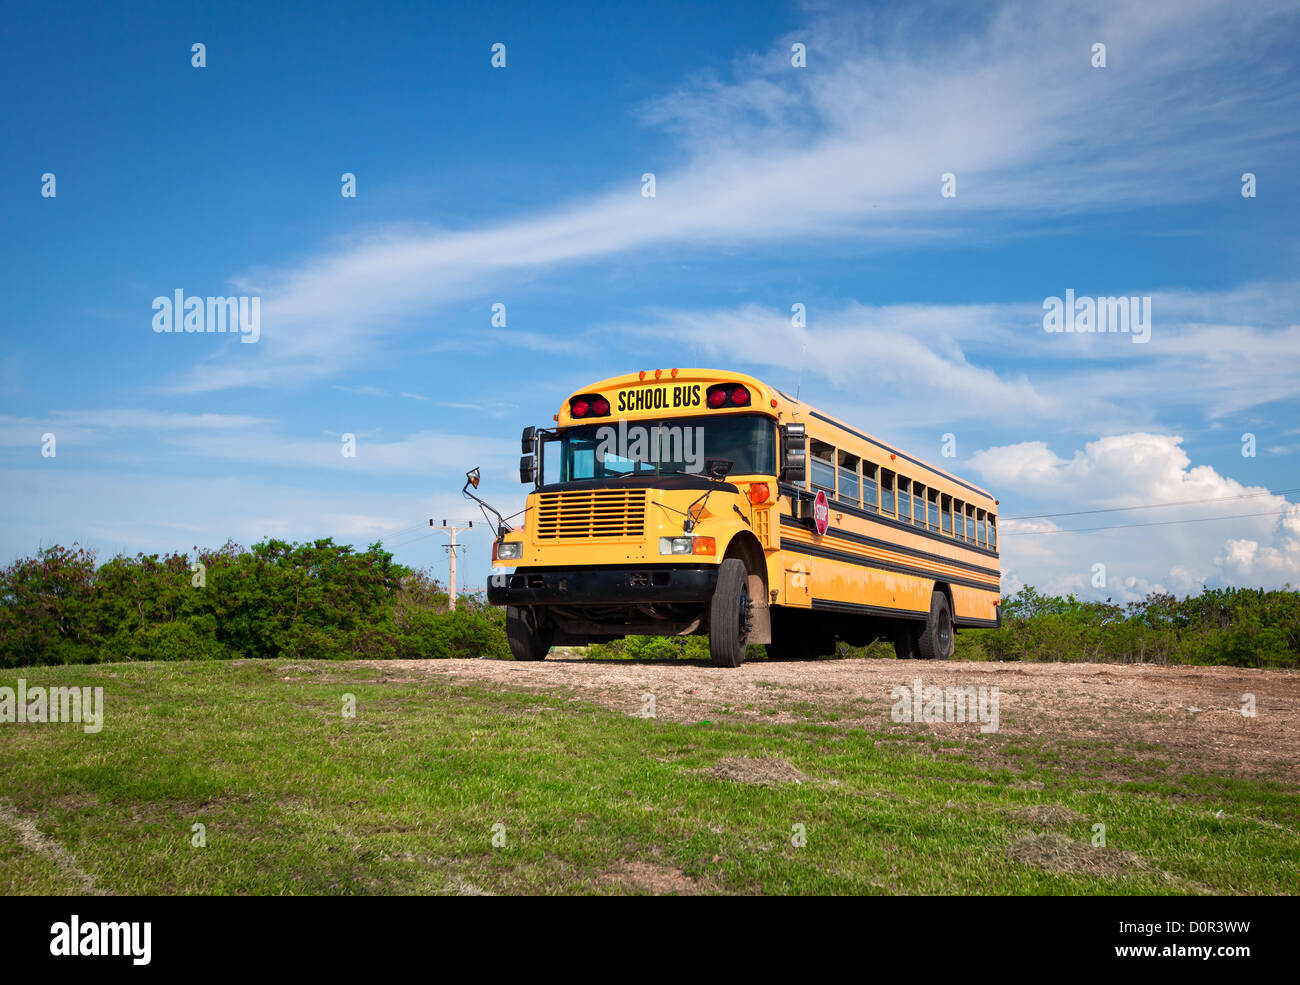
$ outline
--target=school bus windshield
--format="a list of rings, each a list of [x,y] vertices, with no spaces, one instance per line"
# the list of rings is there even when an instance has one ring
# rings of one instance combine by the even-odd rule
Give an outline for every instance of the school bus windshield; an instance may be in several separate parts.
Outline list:
[[[546,484],[637,475],[703,474],[706,459],[732,460],[731,474],[776,475],[776,423],[766,416],[745,414],[716,417],[676,418],[610,422],[570,427],[545,443],[543,458],[543,480]]]

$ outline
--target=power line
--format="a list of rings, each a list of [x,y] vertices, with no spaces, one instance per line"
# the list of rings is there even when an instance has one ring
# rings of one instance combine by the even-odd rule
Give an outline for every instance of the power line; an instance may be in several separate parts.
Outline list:
[[[421,522],[408,527],[388,531],[387,534],[394,537],[400,536],[406,533],[425,528],[425,523]]]
[[[430,536],[428,532],[424,532],[412,538],[395,543],[386,545],[386,549],[394,550],[400,547],[407,546],[426,540]]]
[[[1230,496],[1178,502],[1149,504],[1125,507],[1119,507],[1035,515],[1006,516],[1000,517],[1004,521],[1012,520],[1043,519],[1159,508],[1233,501],[1258,497],[1284,495],[1300,492],[1300,488],[1291,488]]]
[[[1178,520],[1118,525],[1089,528],[1078,528],[1035,531],[1003,531],[1001,537],[1020,536],[1033,536],[1124,529],[1139,527],[1157,526],[1239,519],[1245,518],[1288,515],[1290,510],[1278,512],[1269,512],[1216,517],[1193,518]]]
[[[390,539],[402,538],[413,532],[418,530],[422,531],[427,527],[423,522],[409,527],[386,531],[381,534],[380,541],[390,548],[397,545],[390,542]],[[402,542],[407,543],[413,542],[408,540]]]
[[[415,543],[425,538],[429,530],[426,520],[408,527],[387,531],[380,540],[390,549]],[[419,535],[412,537],[407,536],[416,531],[420,531]],[[392,543],[385,538],[393,538]],[[405,538],[399,540],[396,538]]]

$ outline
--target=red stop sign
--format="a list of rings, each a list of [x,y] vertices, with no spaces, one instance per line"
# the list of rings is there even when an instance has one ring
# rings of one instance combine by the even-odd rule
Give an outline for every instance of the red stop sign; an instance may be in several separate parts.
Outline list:
[[[816,495],[813,506],[813,518],[818,535],[824,535],[828,527],[830,514],[828,501],[824,491],[819,489]]]

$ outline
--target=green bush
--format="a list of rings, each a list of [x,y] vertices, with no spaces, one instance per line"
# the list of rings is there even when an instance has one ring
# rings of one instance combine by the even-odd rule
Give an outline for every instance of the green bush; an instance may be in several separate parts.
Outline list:
[[[1185,600],[1157,592],[1129,605],[1083,601],[1074,596],[1045,596],[1028,586],[1003,602],[1003,624],[999,629],[962,630],[957,633],[954,659],[1231,665],[1249,667],[1300,667],[1300,594],[1288,588],[1282,590],[1242,589],[1211,589]],[[624,640],[588,647],[588,656],[604,659],[708,659],[707,639],[700,637],[673,638],[629,637]],[[836,656],[843,658],[893,658],[892,644],[879,640],[864,648],[838,642]],[[750,647],[748,660],[763,655],[762,647]]]
[[[430,573],[403,568],[377,542],[362,551],[324,539],[300,544],[271,539],[245,549],[229,542],[218,550],[114,558],[101,566],[85,548],[54,546],[0,570],[0,667],[129,660],[202,660],[230,658],[359,659],[477,657],[508,658],[503,611],[477,596],[461,596],[453,613],[446,590]],[[1004,601],[1001,628],[959,632],[955,656],[975,660],[1155,662],[1267,667],[1300,667],[1300,592],[1284,589],[1211,589],[1184,599],[1157,592],[1128,605],[1041,594],[1029,586]],[[588,647],[589,658],[708,661],[707,637],[633,637]],[[889,656],[889,643],[854,648],[840,642],[838,656]],[[762,659],[765,649],[752,645],[747,659]]]
[[[0,666],[109,661],[246,658],[345,659],[508,656],[503,612],[474,596],[459,597],[457,610],[450,613],[447,593],[429,573],[398,566],[379,543],[362,551],[324,539],[302,544],[269,539],[247,550],[230,543],[216,551],[114,558],[96,567],[94,553],[81,548],[52,547],[0,570]]]
[[[1169,594],[1153,593],[1124,607],[1110,602],[1084,602],[1073,596],[1045,596],[1028,586],[1003,603],[1003,625],[994,630],[961,631],[957,637],[957,657],[966,659],[1091,661],[1279,667],[1300,667],[1300,594],[1290,589],[1208,589],[1200,595],[1179,599]]]
[[[105,641],[100,650],[100,660],[104,662],[156,660],[206,660],[225,659],[232,656],[231,652],[216,640],[215,635],[201,620],[184,619],[151,624],[132,631],[123,631]]]
[[[711,658],[707,636],[629,636],[622,639],[588,646],[586,652],[587,659],[655,661],[676,660],[691,660],[709,662]],[[766,659],[765,649],[761,646],[751,646],[747,648],[746,660]]]

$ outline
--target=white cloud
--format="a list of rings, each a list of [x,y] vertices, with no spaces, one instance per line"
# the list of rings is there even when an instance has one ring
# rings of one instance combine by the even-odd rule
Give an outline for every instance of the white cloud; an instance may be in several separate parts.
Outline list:
[[[790,69],[788,38],[737,65],[735,81],[688,83],[647,109],[647,119],[676,131],[685,163],[657,171],[657,198],[645,199],[632,178],[559,209],[474,229],[396,230],[369,236],[288,267],[246,274],[236,282],[240,290],[264,298],[262,342],[203,362],[180,387],[189,392],[322,376],[368,355],[406,316],[536,271],[610,258],[645,248],[704,249],[720,245],[771,246],[848,236],[870,244],[970,239],[988,217],[1036,216],[1233,196],[1222,175],[1224,160],[1249,160],[1257,168],[1289,159],[1297,137],[1285,121],[1300,111],[1300,87],[1289,78],[1261,93],[1257,80],[1278,58],[1279,24],[1297,17],[1287,4],[1228,8],[1212,1],[1104,5],[1094,10],[1022,0],[960,22],[975,25],[962,33],[941,8],[888,21],[869,13],[823,14],[801,32],[816,69]],[[1110,64],[1103,70],[1089,66],[1090,44],[1108,38]],[[939,175],[958,174],[958,198],[940,198]],[[1259,68],[1255,74],[1236,72],[1244,58]]]
[[[59,444],[83,444],[112,433],[133,431],[190,432],[214,432],[255,428],[267,424],[265,420],[254,416],[160,411],[123,408],[54,411],[42,417],[0,415],[0,447],[37,447],[43,433],[54,433]]]
[[[735,363],[739,339],[744,361],[782,387],[794,387],[793,377],[804,373],[805,386],[825,380],[814,402],[829,406],[834,399],[857,400],[867,391],[889,424],[969,429],[987,424],[1049,432],[1127,432],[1138,426],[1157,428],[1160,409],[1193,403],[1209,420],[1300,394],[1294,367],[1300,364],[1300,326],[1284,319],[1300,309],[1300,283],[1270,283],[1217,292],[1151,292],[1156,323],[1149,343],[1137,344],[1121,334],[1053,334],[1043,331],[1041,300],[988,304],[921,304],[810,306],[805,329],[792,328],[790,312],[752,305],[715,309],[653,311],[642,319],[597,328],[595,335],[617,335],[627,350],[662,353],[665,345],[727,366]]]
[[[478,464],[488,471],[518,455],[518,444],[504,439],[423,431],[399,438],[386,439],[376,434],[340,431],[311,438],[265,433],[239,433],[191,436],[184,440],[184,452],[204,458],[263,465],[394,475],[412,475],[461,474]],[[342,453],[344,432],[355,436],[355,457],[345,457]]]
[[[395,437],[358,427],[349,432],[346,421],[336,422],[337,429],[311,436],[285,434],[266,419],[244,415],[196,414],[120,409],[58,411],[43,418],[0,417],[0,447],[27,449],[37,458],[43,432],[55,433],[59,450],[67,446],[79,449],[78,465],[89,462],[88,448],[115,471],[146,464],[159,449],[171,462],[230,463],[247,466],[321,470],[362,475],[410,476],[459,475],[478,465],[485,473],[509,477],[518,453],[518,443],[501,437],[426,431]],[[353,457],[343,456],[343,434],[352,434]],[[49,461],[53,469],[69,460],[64,453]],[[500,416],[499,404],[491,416]]]
[[[1137,432],[1106,437],[1090,442],[1067,458],[1055,455],[1040,442],[983,449],[972,456],[969,465],[1006,502],[1059,504],[1042,508],[1043,514],[1086,509],[1117,512],[1018,521],[1004,518],[1001,523],[1005,587],[1028,584],[1053,593],[1074,591],[1084,595],[1134,599],[1150,591],[1197,592],[1204,584],[1278,587],[1300,575],[1300,506],[1259,486],[1243,483],[1204,465],[1192,465],[1177,436]],[[1091,585],[1095,563],[1105,565],[1107,582],[1101,590]],[[1193,503],[1132,511],[1125,507]],[[1004,517],[1020,513],[1003,506]],[[1056,533],[1073,528],[1081,533]]]

